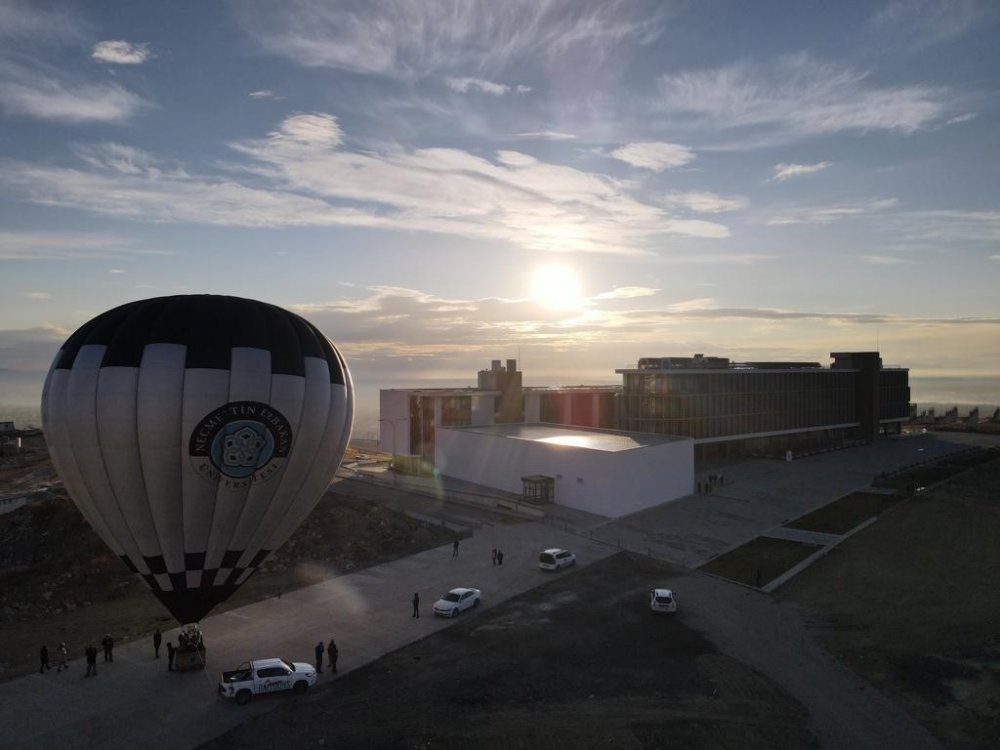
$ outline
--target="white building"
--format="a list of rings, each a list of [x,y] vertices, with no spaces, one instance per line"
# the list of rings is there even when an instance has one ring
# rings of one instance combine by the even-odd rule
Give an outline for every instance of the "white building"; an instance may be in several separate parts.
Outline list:
[[[496,424],[491,426],[439,427],[436,432],[434,464],[443,475],[518,494],[522,493],[525,479],[551,478],[556,504],[611,517],[620,517],[694,492],[694,443],[690,438],[578,428],[551,424]]]

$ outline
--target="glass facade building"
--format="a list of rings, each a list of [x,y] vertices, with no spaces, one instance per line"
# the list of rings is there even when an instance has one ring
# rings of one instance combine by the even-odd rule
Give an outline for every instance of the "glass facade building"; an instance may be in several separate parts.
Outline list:
[[[722,357],[643,357],[634,368],[615,370],[623,377],[621,386],[524,387],[515,360],[493,360],[489,369],[480,371],[477,387],[454,389],[414,389],[381,391],[380,448],[396,455],[418,456],[425,462],[433,462],[436,428],[493,424],[542,423],[693,438],[698,459],[734,454],[783,455],[787,450],[801,451],[876,439],[881,435],[897,433],[910,415],[908,369],[883,366],[879,352],[833,353],[830,368],[813,362],[734,362]]]
[[[691,437],[701,446],[719,444],[714,453],[743,452],[769,453],[860,440],[869,440],[881,434],[897,432],[909,414],[908,370],[897,368],[883,368],[878,353],[833,353],[834,363],[829,369],[809,362],[758,362],[736,363],[717,357],[642,358],[635,369],[618,369],[624,379],[618,412],[620,429]],[[704,448],[698,451],[704,457],[714,452]]]

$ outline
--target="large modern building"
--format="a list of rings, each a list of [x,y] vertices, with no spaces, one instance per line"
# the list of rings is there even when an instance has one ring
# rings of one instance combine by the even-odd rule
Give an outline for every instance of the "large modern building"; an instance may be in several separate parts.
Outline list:
[[[639,359],[637,367],[615,370],[623,376],[618,425],[621,429],[693,437],[700,457],[737,453],[773,454],[858,441],[870,442],[882,435],[898,433],[909,416],[908,369],[883,367],[878,351],[854,353],[832,353],[833,363],[828,369],[811,362],[738,362],[697,354],[691,358],[668,357]]]
[[[525,387],[515,360],[493,360],[490,369],[480,371],[476,388],[384,390],[380,394],[380,450],[443,473],[511,491],[527,475],[550,479],[560,472],[552,455],[532,444],[539,424],[593,432],[576,447],[586,451],[573,459],[587,461],[614,452],[599,448],[601,430],[632,437],[637,449],[601,464],[614,472],[611,481],[621,487],[638,480],[634,463],[653,456],[654,436],[685,438],[696,459],[745,454],[785,456],[818,448],[872,441],[897,432],[909,417],[908,369],[883,366],[879,352],[833,353],[830,368],[814,362],[734,362],[722,357],[643,357],[635,367],[615,370],[622,376],[622,386]],[[565,490],[555,498],[582,508],[592,502]],[[484,450],[489,441],[489,470],[468,451],[473,444]],[[650,500],[641,491],[622,499],[620,507],[634,507]],[[662,499],[680,489],[657,473],[651,461],[648,472],[671,486]],[[514,432],[465,430],[507,425]],[[671,471],[679,470],[684,461],[670,459]],[[693,485],[692,468],[683,483],[687,487]],[[544,467],[547,454],[554,461],[547,472]]]

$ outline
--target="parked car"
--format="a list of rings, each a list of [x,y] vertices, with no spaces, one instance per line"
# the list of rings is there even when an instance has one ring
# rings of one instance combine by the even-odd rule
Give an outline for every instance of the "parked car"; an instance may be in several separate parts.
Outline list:
[[[217,692],[222,697],[235,699],[238,704],[245,705],[256,694],[290,690],[297,694],[305,693],[310,685],[314,685],[317,679],[317,672],[313,665],[306,663],[295,663],[276,658],[246,661],[235,670],[222,672]]]
[[[571,552],[567,550],[558,548],[547,549],[540,553],[539,558],[539,567],[544,570],[558,570],[564,567],[569,567],[575,565],[576,561],[575,555]]]
[[[481,598],[481,590],[473,588],[454,588],[444,595],[432,606],[434,614],[446,617],[455,617],[463,611],[479,606]]]
[[[675,613],[677,608],[676,600],[671,589],[663,588],[656,588],[649,591],[649,605],[651,610],[655,612]]]

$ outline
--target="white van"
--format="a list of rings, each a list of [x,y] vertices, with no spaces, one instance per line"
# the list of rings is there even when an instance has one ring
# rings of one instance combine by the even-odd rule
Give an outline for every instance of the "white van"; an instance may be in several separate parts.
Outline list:
[[[569,567],[575,565],[576,561],[575,555],[571,552],[567,550],[558,548],[551,548],[543,551],[539,556],[539,567],[544,570],[558,570],[564,567]]]

